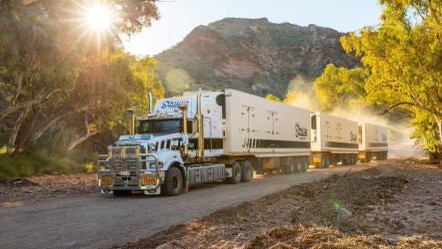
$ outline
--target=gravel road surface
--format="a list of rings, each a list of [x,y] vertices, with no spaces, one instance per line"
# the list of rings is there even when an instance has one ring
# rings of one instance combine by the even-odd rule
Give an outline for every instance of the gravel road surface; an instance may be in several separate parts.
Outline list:
[[[193,219],[208,215],[224,207],[235,206],[243,202],[255,200],[266,195],[271,194],[295,185],[326,178],[334,174],[343,174],[351,169],[352,172],[369,168],[371,164],[360,164],[350,167],[339,166],[326,169],[311,169],[306,173],[287,175],[268,175],[255,177],[251,182],[234,185],[217,183],[211,184],[205,184],[190,188],[188,193],[173,197],[147,197],[143,195],[136,195],[117,197],[95,193],[66,198],[54,198],[36,202],[25,202],[14,205],[0,207],[0,214],[2,222],[0,229],[0,248],[109,248],[113,246],[120,246],[154,234],[175,225],[187,222]]]

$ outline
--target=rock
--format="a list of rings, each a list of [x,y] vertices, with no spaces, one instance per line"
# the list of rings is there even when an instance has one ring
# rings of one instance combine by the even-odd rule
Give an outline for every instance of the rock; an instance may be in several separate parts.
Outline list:
[[[352,214],[353,213],[344,208],[340,208],[338,211],[338,218],[343,219],[350,217]]]

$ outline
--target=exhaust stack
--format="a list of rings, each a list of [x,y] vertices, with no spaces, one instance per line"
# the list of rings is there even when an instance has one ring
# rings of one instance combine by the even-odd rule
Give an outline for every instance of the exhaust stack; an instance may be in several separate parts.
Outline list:
[[[198,155],[199,157],[203,157],[204,155],[204,140],[203,123],[203,119],[201,103],[201,98],[202,92],[200,88],[197,94],[197,112],[198,132]]]
[[[149,91],[148,94],[149,111],[149,114],[152,113],[153,107],[153,96],[152,92]]]

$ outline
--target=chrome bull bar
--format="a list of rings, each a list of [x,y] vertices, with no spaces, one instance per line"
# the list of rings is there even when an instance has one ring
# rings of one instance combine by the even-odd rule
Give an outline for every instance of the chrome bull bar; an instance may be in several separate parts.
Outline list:
[[[98,185],[102,192],[109,193],[115,190],[130,191],[140,191],[157,192],[160,185],[159,163],[156,155],[149,153],[140,153],[140,146],[114,146],[109,149],[109,155],[99,155],[97,163],[98,179]]]

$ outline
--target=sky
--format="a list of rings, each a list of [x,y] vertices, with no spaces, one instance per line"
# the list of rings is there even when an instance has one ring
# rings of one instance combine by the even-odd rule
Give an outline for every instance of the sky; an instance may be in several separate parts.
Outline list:
[[[334,29],[340,32],[356,31],[365,26],[378,25],[382,9],[377,0],[261,0],[159,0],[157,4],[160,14],[160,19],[153,22],[150,27],[124,41],[123,45],[126,51],[137,56],[153,56],[179,43],[195,28],[200,25],[206,25],[228,17],[243,18],[266,18],[273,23],[282,23],[286,22],[301,26],[315,25]]]

